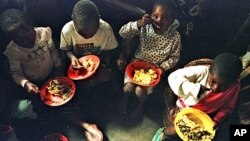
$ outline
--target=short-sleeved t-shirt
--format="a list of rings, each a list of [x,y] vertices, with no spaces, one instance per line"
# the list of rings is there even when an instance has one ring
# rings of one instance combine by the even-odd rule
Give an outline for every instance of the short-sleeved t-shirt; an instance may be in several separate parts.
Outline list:
[[[65,24],[62,30],[61,35],[60,48],[63,50],[72,50],[76,56],[81,56],[89,52],[99,55],[102,51],[109,50],[116,48],[118,45],[117,41],[115,37],[111,26],[106,22],[101,19],[100,18],[100,23],[99,28],[95,35],[93,37],[86,39],[79,34],[75,29],[73,21],[71,21]]]

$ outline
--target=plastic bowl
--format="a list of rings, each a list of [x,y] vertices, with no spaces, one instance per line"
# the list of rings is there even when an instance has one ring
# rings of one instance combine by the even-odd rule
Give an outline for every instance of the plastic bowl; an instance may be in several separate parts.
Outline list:
[[[51,134],[45,135],[42,139],[41,141],[69,141],[69,139],[65,136],[62,134],[57,133],[53,133]]]
[[[160,71],[156,66],[148,62],[140,60],[135,60],[137,61],[134,61],[128,64],[126,68],[125,72],[130,80],[135,84],[143,86],[153,86],[157,85],[160,81],[161,72]],[[135,70],[139,70],[142,69],[153,69],[155,72],[156,70],[157,76],[156,80],[149,84],[146,84],[140,83],[136,81],[135,82],[133,78],[134,76]]]
[[[13,131],[13,127],[9,125],[0,125],[0,140],[3,141],[7,140],[10,135],[11,135]]]

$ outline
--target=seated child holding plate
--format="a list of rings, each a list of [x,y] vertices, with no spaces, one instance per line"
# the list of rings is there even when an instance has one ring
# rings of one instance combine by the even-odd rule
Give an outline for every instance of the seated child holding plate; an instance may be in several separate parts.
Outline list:
[[[112,27],[106,22],[100,18],[99,11],[96,5],[92,1],[88,0],[80,0],[74,5],[72,13],[72,20],[65,24],[61,31],[60,44],[60,49],[63,50],[66,56],[69,60],[70,64],[73,68],[78,69],[84,67],[84,62],[80,62],[82,57],[87,57],[87,55],[94,55],[98,56],[100,60],[100,64],[96,71],[92,76],[88,78],[83,80],[79,80],[75,81],[76,83],[77,90],[79,93],[78,97],[78,101],[86,99],[86,90],[91,90],[95,86],[101,86],[97,84],[103,84],[111,80],[112,71],[111,68],[111,59],[116,51],[118,44],[116,39],[114,35]],[[88,130],[84,133],[88,140],[96,138],[102,139],[102,134],[100,130],[95,126],[90,125],[94,128],[92,130]],[[78,116],[78,123],[84,128],[85,123]],[[86,106],[82,106],[82,110],[86,110]],[[90,60],[89,64],[91,67],[92,62]],[[93,98],[93,95],[89,96]],[[93,89],[96,90],[96,87]]]
[[[83,63],[79,61],[79,57],[80,58],[87,55],[96,55],[101,59],[101,63],[95,75],[83,81],[81,81],[82,85],[80,86],[86,86],[86,87],[95,85],[99,82],[105,82],[111,80],[110,59],[114,54],[114,49],[118,47],[118,44],[113,32],[112,27],[108,23],[101,19],[99,13],[98,9],[94,3],[88,0],[81,0],[76,3],[73,9],[72,16],[72,20],[65,24],[61,32],[60,50],[63,50],[70,61],[72,67],[77,68],[81,68]]]
[[[57,75],[61,75],[63,71],[62,63],[57,50],[52,39],[52,30],[48,27],[33,27],[30,20],[25,13],[19,10],[15,9],[8,9],[1,14],[1,18],[0,23],[2,31],[8,36],[11,40],[3,54],[7,57],[10,65],[10,69],[11,75],[15,82],[13,90],[13,94],[15,98],[22,99],[29,99],[33,97],[36,99],[40,98],[35,94],[39,93],[39,88],[48,77],[55,74]],[[26,94],[30,92],[32,94]],[[40,100],[37,100],[42,104]]]
[[[238,57],[229,53],[222,53],[216,56],[211,66],[205,65],[190,66],[177,70],[173,72],[169,75],[168,80],[170,87],[178,98],[176,102],[176,107],[171,110],[168,114],[165,120],[166,127],[159,129],[155,137],[154,136],[154,141],[158,141],[159,137],[162,140],[171,136],[176,135],[176,133],[173,122],[176,114],[182,109],[187,107],[191,107],[202,111],[208,114],[212,119],[214,123],[213,128],[215,130],[222,125],[227,117],[233,112],[237,105],[239,97],[240,85],[239,79],[242,68],[242,63]],[[225,130],[220,130],[223,132]],[[230,60],[230,63],[227,61]]]
[[[135,59],[142,60],[153,64],[161,69],[161,72],[164,72],[174,67],[178,62],[180,57],[181,45],[181,38],[179,32],[176,30],[179,26],[179,22],[175,18],[175,12],[173,3],[169,1],[158,0],[154,5],[151,15],[146,14],[140,19],[138,21],[130,22],[121,27],[119,32],[122,38],[126,40],[133,38],[135,35],[139,35],[140,39],[140,43],[133,57]],[[135,93],[139,100],[138,106],[132,111],[131,116],[136,118],[141,116],[144,110],[145,103],[147,96],[153,92],[153,87],[144,87],[133,83],[129,80],[125,74],[124,86],[123,88],[124,94],[119,107],[123,113],[127,113],[127,105],[128,99],[130,95]],[[117,63],[120,70],[124,70],[127,60],[125,59],[126,55],[122,54]],[[125,51],[121,53],[126,53]]]

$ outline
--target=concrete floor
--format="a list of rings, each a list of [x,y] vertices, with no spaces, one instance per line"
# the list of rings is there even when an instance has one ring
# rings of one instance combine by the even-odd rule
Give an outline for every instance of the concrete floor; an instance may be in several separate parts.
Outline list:
[[[98,127],[102,130],[105,138],[104,141],[151,141],[154,135],[159,128],[163,126],[163,113],[165,106],[163,98],[164,92],[164,83],[156,89],[155,93],[151,95],[148,99],[144,113],[142,117],[137,119],[133,119],[128,115],[123,114],[118,111],[117,106],[121,97],[121,89],[113,89],[106,92],[102,89],[93,89],[87,93],[85,101],[82,101],[86,107],[84,112],[88,117],[89,122],[96,123]],[[65,119],[64,117],[60,116],[55,113],[49,114],[44,117],[39,116],[35,119],[25,118],[21,119],[11,118],[11,124],[14,128],[14,132],[10,138],[6,141],[40,141],[45,135],[53,133],[59,133],[63,134],[68,137],[70,141],[85,141],[82,128]],[[215,133],[218,135],[216,141],[227,141],[229,136],[229,125],[234,123],[230,121],[228,126],[223,127],[219,132]],[[129,107],[130,111],[136,103],[136,99],[132,98]],[[25,114],[30,116],[30,109]],[[69,112],[73,109],[62,109]],[[49,109],[53,109],[53,107],[48,107]],[[70,104],[71,102],[67,103]]]
[[[154,95],[149,97],[145,111],[142,117],[137,119],[132,119],[129,115],[125,115],[119,112],[117,108],[118,102],[120,99],[120,92],[113,90],[110,92],[117,95],[117,97],[111,94],[112,98],[103,103],[95,102],[89,105],[89,106],[93,108],[86,108],[88,113],[90,113],[90,121],[95,122],[103,132],[105,137],[104,141],[151,141],[154,135],[159,128],[163,126],[162,120],[164,107],[163,96],[163,91],[161,87]],[[83,141],[85,140],[82,129],[68,121],[56,115],[53,116],[49,115],[44,121],[44,118],[40,118],[32,119],[28,118],[18,119],[15,118],[11,120],[12,124],[16,130],[12,135],[7,141],[38,141],[44,136],[51,133],[59,133],[63,134],[68,137],[72,141]],[[94,95],[93,92],[99,95],[104,91],[96,89],[91,92],[89,93]],[[136,104],[136,100],[132,98],[132,105]],[[30,115],[29,110],[24,114]],[[131,105],[130,109],[134,107]]]

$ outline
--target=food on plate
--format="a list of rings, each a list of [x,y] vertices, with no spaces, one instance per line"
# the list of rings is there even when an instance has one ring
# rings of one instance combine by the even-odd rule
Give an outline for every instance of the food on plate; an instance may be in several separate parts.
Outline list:
[[[138,70],[134,70],[134,73],[133,80],[139,83],[143,84],[148,85],[156,81],[156,80],[158,76],[155,70],[151,69],[136,69]]]
[[[187,115],[183,115],[181,119],[180,120],[176,122],[176,124],[178,127],[180,131],[184,136],[186,141],[212,141],[213,137],[213,136],[210,132],[205,129],[204,129],[203,125],[201,125],[194,121],[190,119],[189,118]]]
[[[73,72],[78,75],[78,76],[83,75],[85,74],[87,70],[84,68],[74,68],[73,66]]]
[[[52,133],[54,134],[50,134],[43,137],[41,141],[68,141],[67,137],[64,136],[64,135],[56,133]]]
[[[72,92],[72,90],[71,86],[70,86],[63,84],[59,81],[57,79],[53,79],[53,81],[52,79],[46,87],[48,91],[48,93],[52,95],[53,96],[58,97],[64,100],[65,100],[69,97]]]
[[[95,63],[93,59],[94,58],[90,58],[85,60],[84,60],[80,62],[82,66],[86,69],[87,69],[88,73],[89,72],[93,71],[95,67]]]

